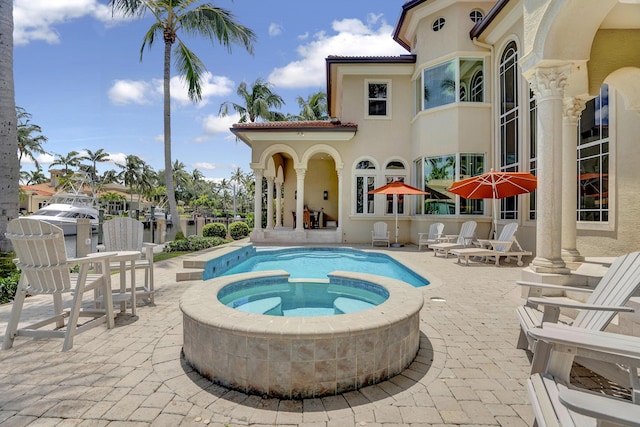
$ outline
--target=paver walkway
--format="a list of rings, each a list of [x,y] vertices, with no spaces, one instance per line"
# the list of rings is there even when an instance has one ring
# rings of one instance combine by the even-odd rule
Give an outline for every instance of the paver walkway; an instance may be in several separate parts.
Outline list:
[[[176,282],[175,273],[182,270],[182,257],[155,263],[156,290],[155,306],[138,306],[137,318],[121,314],[116,321],[116,328],[109,330],[100,326],[77,336],[72,351],[62,353],[60,340],[19,338],[12,349],[0,352],[0,426],[7,426],[218,426],[290,426],[327,427],[358,426],[433,426],[456,425],[491,426],[523,426],[532,424],[533,418],[525,387],[530,362],[525,352],[514,348],[519,330],[514,308],[523,302],[515,281],[520,278],[521,268],[512,263],[499,267],[489,264],[459,265],[451,258],[434,257],[431,252],[418,252],[416,245],[402,248],[375,249],[390,254],[430,279],[432,285],[422,288],[425,304],[421,314],[421,349],[414,363],[400,375],[388,381],[339,396],[293,401],[264,398],[227,390],[204,379],[181,360],[182,316],[179,307],[180,294],[195,282]],[[25,309],[35,318],[51,305],[50,298],[35,297],[25,303]],[[4,333],[11,304],[0,306],[0,333]]]

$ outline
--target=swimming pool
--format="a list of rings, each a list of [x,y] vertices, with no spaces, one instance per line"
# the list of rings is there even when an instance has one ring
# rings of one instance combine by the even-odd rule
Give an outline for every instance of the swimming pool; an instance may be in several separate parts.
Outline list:
[[[264,248],[256,249],[252,255],[246,256],[231,256],[226,260],[219,260],[213,265],[205,269],[204,279],[240,273],[276,270],[286,270],[292,279],[326,279],[331,272],[337,270],[367,273],[398,279],[410,284],[415,287],[421,287],[429,284],[428,280],[399,263],[389,256],[385,254],[364,251],[348,248],[290,248],[278,249]]]

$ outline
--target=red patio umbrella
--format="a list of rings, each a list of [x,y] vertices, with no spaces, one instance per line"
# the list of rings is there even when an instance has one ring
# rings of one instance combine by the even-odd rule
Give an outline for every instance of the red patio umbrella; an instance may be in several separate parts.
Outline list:
[[[447,190],[466,199],[493,199],[493,230],[495,234],[497,227],[497,217],[496,200],[517,195],[531,192],[537,187],[537,178],[532,174],[525,172],[498,172],[492,170],[481,175],[473,176],[456,182]]]
[[[378,188],[370,191],[366,194],[378,194],[393,195],[394,199],[395,221],[396,229],[395,242],[392,246],[399,246],[398,241],[398,208],[397,204],[398,200],[398,195],[428,195],[429,193],[404,183],[404,182],[397,180]]]

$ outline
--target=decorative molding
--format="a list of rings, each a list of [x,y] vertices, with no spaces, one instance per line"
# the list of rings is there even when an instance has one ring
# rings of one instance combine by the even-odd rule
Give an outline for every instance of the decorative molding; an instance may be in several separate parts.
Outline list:
[[[529,78],[531,88],[535,95],[537,102],[551,98],[564,98],[564,91],[567,84],[567,80],[571,73],[572,65],[570,64],[556,67],[540,67],[536,68]]]
[[[577,123],[580,118],[582,112],[585,108],[586,104],[586,100],[582,98],[576,97],[571,97],[569,98],[564,98],[563,103],[563,119],[571,123]]]

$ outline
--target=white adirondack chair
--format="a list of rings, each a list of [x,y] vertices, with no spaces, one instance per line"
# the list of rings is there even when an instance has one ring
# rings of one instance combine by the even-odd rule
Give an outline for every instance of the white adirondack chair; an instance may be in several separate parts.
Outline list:
[[[62,229],[47,222],[26,218],[17,218],[8,223],[6,236],[11,242],[17,257],[15,263],[21,271],[21,277],[15,296],[2,347],[7,350],[12,347],[16,336],[44,337],[58,337],[64,339],[62,350],[66,351],[72,348],[75,335],[105,322],[108,328],[114,328],[113,306],[111,300],[111,286],[108,274],[89,274],[90,263],[101,263],[105,269],[108,262],[108,256],[85,258],[67,258],[64,237]],[[53,316],[23,327],[18,328],[26,295],[50,294],[53,298]],[[103,310],[82,308],[84,292],[97,289],[107,296],[105,307]],[[63,310],[62,293],[74,293],[70,310]],[[79,317],[93,318],[79,326]],[[79,263],[79,272],[75,274],[69,271]],[[55,330],[42,328],[55,323]],[[66,327],[64,321],[68,317]]]
[[[430,243],[429,248],[434,250],[434,256],[437,256],[438,253],[443,254],[447,258],[449,253],[452,249],[463,248],[470,246],[474,237],[477,224],[475,221],[468,221],[463,223],[460,229],[460,232],[457,237],[455,242],[443,242],[431,244]]]
[[[594,331],[603,331],[619,312],[634,312],[632,308],[624,306],[640,286],[640,252],[634,252],[616,258],[594,290],[566,286],[520,281],[516,282],[520,285],[529,287],[529,296],[525,305],[516,309],[521,328],[520,336],[516,347],[522,349],[530,349],[536,353],[536,359],[532,366],[532,372],[542,372],[548,356],[549,350],[543,343],[537,343],[531,332],[540,327],[543,322],[558,323],[560,316],[560,308],[567,308],[577,309],[578,313],[571,325],[576,328],[588,329]],[[563,297],[542,297],[543,290],[551,290],[557,292],[590,292],[591,294],[586,303]],[[611,378],[616,375],[617,369],[611,370],[607,365],[590,363],[587,367],[606,376]],[[543,312],[539,307],[545,307]]]
[[[136,299],[143,298],[148,299],[150,303],[154,304],[154,279],[153,260],[154,256],[153,249],[156,244],[146,243],[143,242],[143,237],[144,227],[143,223],[135,219],[127,217],[119,217],[106,221],[103,225],[103,244],[98,247],[98,251],[136,251],[140,252],[140,259],[136,260],[134,264],[136,269],[143,269],[145,274],[144,283],[142,287],[138,287],[136,291]],[[110,269],[114,271],[120,271],[120,263],[111,263]]]
[[[381,242],[386,243],[387,247],[389,246],[390,242],[390,234],[387,228],[387,224],[384,222],[376,222],[373,227],[372,234],[372,247],[377,242]]]
[[[419,245],[419,251],[421,250],[421,246],[424,245],[428,247],[428,245],[437,243],[439,238],[442,236],[444,229],[444,224],[440,222],[430,224],[428,233],[419,233],[419,237],[418,241]]]
[[[543,373],[533,373],[527,383],[527,388],[536,420],[537,426],[560,426],[564,427],[579,426],[613,425],[618,426],[638,426],[640,422],[640,380],[637,375],[640,364],[640,338],[636,337],[561,325],[544,323],[544,327],[531,330],[531,335],[540,342],[545,342],[550,350],[550,356]],[[584,389],[579,390],[570,384],[570,373],[573,361],[576,357],[627,366],[627,372],[632,391],[632,401],[607,396]]]

